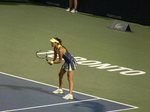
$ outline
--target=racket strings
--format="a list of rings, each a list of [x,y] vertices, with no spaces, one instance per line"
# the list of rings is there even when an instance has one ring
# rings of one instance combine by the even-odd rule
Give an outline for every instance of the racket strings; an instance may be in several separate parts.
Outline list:
[[[46,60],[47,56],[47,53],[45,52],[37,52],[36,55],[37,53],[37,57],[44,59],[45,58]]]

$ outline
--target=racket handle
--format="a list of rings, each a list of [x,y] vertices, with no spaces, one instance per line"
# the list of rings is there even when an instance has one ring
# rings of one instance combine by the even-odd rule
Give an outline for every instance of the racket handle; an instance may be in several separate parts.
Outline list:
[[[49,63],[47,64],[51,65],[53,64]]]
[[[53,64],[49,63],[47,64],[51,65]],[[45,60],[48,62],[48,59]]]

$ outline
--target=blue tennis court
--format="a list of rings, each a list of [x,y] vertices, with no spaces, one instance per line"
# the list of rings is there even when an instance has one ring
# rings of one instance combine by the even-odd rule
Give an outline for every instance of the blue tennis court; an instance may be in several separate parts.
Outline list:
[[[0,112],[55,112],[61,112],[59,111],[66,112],[112,112],[124,110],[135,109],[139,107],[137,107],[126,104],[113,101],[98,97],[78,92],[74,91],[74,99],[72,100],[66,100],[62,99],[62,95],[63,97],[68,91],[66,88],[63,94],[54,94],[51,92],[57,88],[54,86],[39,82],[19,77],[13,75],[0,72]]]

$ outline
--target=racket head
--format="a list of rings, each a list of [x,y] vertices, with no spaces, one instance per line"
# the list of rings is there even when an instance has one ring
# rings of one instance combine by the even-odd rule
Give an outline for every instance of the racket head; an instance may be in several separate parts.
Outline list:
[[[47,53],[46,52],[42,50],[38,50],[36,53],[36,56],[41,59],[46,59],[47,61]]]

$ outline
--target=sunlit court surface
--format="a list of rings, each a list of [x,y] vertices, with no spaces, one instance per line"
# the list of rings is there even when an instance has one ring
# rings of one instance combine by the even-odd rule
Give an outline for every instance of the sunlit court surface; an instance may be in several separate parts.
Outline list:
[[[150,27],[130,22],[113,19],[80,12],[74,14],[67,12],[65,8],[62,8],[53,6],[29,3],[0,2],[0,112],[77,112],[149,112],[150,92],[149,86],[150,84],[150,68],[149,70],[150,62],[149,58],[150,54],[149,50],[150,46]],[[53,91],[58,88],[58,73],[63,63],[50,65],[43,59],[37,58],[36,53],[37,51],[42,50],[48,54],[48,59],[52,60],[54,54],[50,39],[54,37],[62,38],[62,43],[74,57],[77,61],[77,68],[73,77],[74,85],[73,91],[74,99],[72,100],[64,100],[62,97],[68,93],[68,87],[67,74],[64,75],[64,82],[63,84],[64,94],[53,94]],[[124,23],[130,26],[131,31],[122,31],[110,28],[113,22]]]

